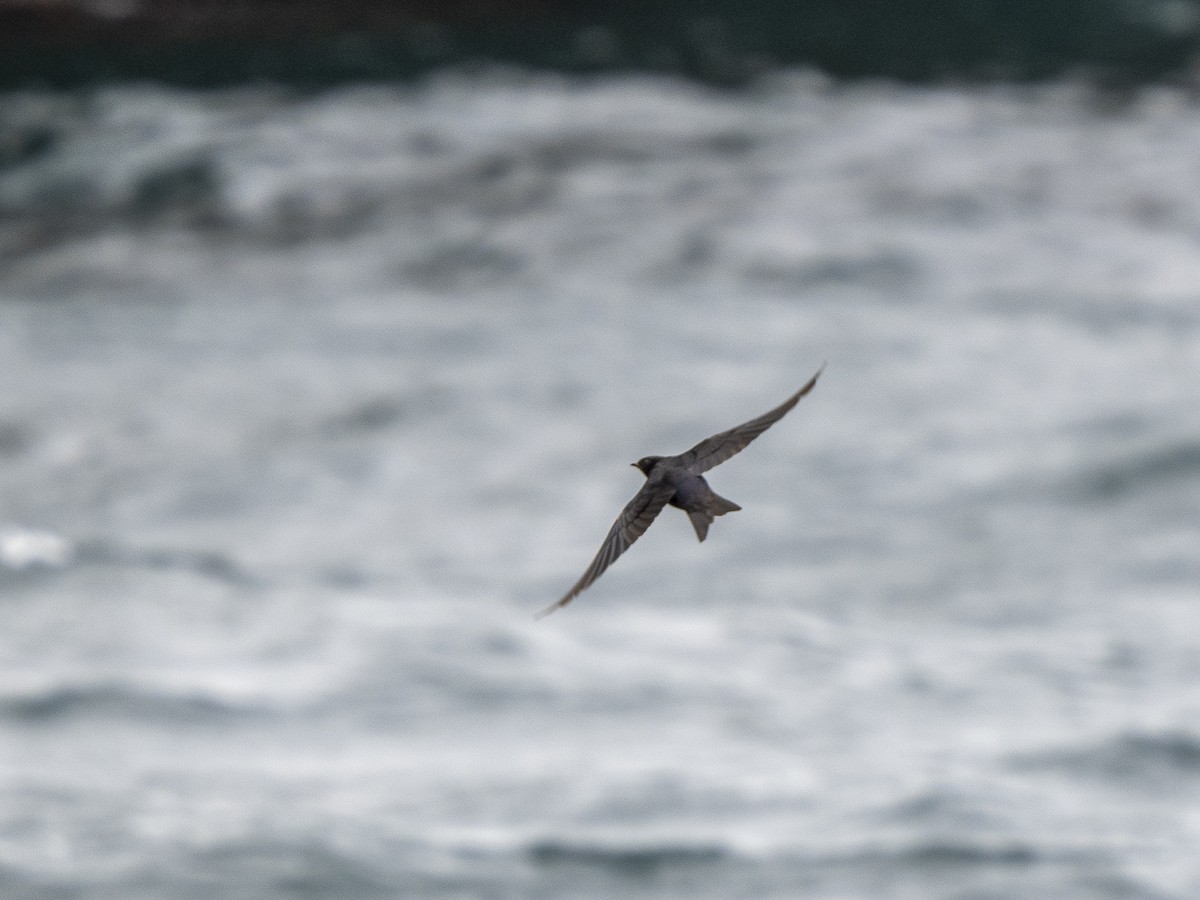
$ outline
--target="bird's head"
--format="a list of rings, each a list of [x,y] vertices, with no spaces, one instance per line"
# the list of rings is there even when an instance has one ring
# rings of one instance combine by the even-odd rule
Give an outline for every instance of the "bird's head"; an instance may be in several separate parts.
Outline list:
[[[659,456],[648,456],[640,459],[631,465],[639,469],[648,478],[652,471],[664,457]]]

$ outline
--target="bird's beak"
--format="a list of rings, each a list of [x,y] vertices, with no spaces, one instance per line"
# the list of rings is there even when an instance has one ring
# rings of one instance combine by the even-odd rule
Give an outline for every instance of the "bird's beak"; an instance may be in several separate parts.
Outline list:
[[[631,467],[633,467],[637,468],[637,463],[630,463]]]

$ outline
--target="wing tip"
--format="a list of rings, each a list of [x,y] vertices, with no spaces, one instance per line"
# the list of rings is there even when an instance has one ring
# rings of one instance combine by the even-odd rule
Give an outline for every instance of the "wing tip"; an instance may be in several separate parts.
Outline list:
[[[550,615],[570,603],[575,595],[571,594],[537,612],[533,616],[533,620],[538,621]]]
[[[828,361],[824,360],[813,376],[790,398],[788,402],[793,405],[808,394],[814,388],[825,369]]]
[[[824,360],[815,373],[801,390],[801,393],[805,393],[813,388],[826,368],[829,360]]]

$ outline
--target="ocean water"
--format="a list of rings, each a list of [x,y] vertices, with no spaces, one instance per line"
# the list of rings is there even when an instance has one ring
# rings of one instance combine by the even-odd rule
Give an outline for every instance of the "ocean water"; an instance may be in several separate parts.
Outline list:
[[[394,897],[1191,898],[1200,890],[1200,108],[1187,93],[1154,87],[1113,98],[1067,82],[1038,88],[851,86],[796,72],[732,93],[640,76],[575,79],[478,70],[407,85],[297,94],[265,87],[202,93],[134,86],[70,93],[10,92],[0,105],[0,895],[25,898],[390,898]],[[709,480],[745,510],[717,520],[703,546],[671,508],[585,595],[542,622],[532,615],[574,583],[641,478],[627,463],[649,453],[671,453],[775,406],[828,360],[822,380],[798,408]]]

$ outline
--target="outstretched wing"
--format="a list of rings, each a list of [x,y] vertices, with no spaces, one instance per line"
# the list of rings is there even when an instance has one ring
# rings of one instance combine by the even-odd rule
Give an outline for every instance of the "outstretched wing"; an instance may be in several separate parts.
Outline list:
[[[689,450],[675,458],[675,462],[698,475],[724,462],[739,452],[792,409],[815,385],[824,368],[824,363],[813,377],[798,391],[782,404],[768,412],[736,427],[703,440]]]
[[[538,613],[534,618],[542,618],[567,604],[590,585],[630,546],[642,535],[674,494],[674,487],[659,477],[651,476],[626,506],[611,528],[599,551],[583,575],[560,600]]]

